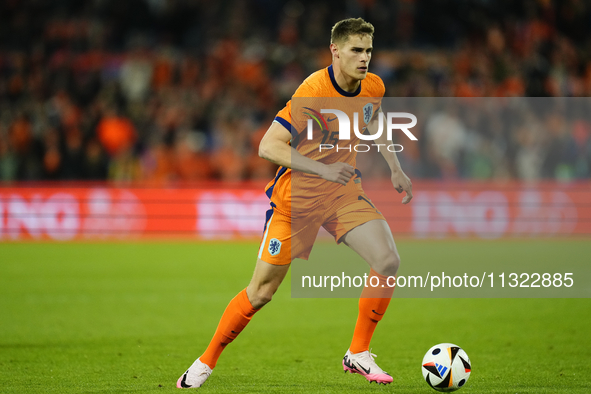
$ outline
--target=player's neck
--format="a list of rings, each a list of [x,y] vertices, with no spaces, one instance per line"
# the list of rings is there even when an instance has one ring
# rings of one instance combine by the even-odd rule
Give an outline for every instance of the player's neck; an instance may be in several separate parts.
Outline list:
[[[334,76],[336,82],[340,88],[349,93],[353,93],[357,91],[362,80],[352,78],[344,74],[339,67],[335,64],[333,64],[333,68]]]

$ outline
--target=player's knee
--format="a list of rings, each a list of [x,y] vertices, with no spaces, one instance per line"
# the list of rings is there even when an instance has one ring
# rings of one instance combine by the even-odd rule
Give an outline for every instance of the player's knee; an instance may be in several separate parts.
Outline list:
[[[259,300],[262,305],[264,305],[268,303],[272,300],[273,294],[272,292],[262,292],[259,296]]]
[[[389,262],[391,269],[397,273],[398,270],[400,266],[401,260],[400,262],[400,257],[397,251],[393,251],[391,254],[391,261]]]
[[[274,293],[274,291],[270,291],[269,289],[264,288],[260,288],[255,293],[252,300],[250,300],[251,304],[252,304],[253,308],[258,309],[262,307],[271,301]]]
[[[377,267],[373,269],[384,275],[389,276],[395,276],[399,268],[400,264],[400,256],[396,250],[390,250],[386,253],[384,253],[378,261]]]

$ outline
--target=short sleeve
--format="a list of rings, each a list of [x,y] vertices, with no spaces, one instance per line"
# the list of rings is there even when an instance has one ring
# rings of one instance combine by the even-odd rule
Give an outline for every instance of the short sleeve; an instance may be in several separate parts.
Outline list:
[[[274,120],[282,125],[295,137],[307,128],[307,120],[310,112],[320,111],[322,107],[323,98],[319,97],[314,87],[305,80],[296,91],[290,100],[283,109],[278,112]]]

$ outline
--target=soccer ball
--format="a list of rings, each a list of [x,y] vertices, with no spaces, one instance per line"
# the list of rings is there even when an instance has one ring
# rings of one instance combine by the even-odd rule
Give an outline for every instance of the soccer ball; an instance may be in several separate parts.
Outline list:
[[[463,387],[469,378],[471,371],[471,364],[468,356],[465,351],[455,344],[447,343],[443,343],[434,346],[429,349],[425,355],[422,362],[422,374],[427,383],[434,389],[441,392],[451,392]]]

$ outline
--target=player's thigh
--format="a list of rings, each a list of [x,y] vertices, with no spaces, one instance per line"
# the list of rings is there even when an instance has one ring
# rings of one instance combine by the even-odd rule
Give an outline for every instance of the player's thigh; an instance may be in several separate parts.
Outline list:
[[[253,307],[258,309],[271,300],[274,293],[275,293],[285,277],[291,264],[280,265],[276,265],[268,263],[258,258],[253,275],[247,289],[247,295]]]
[[[377,272],[383,275],[395,275],[398,269],[400,259],[393,236],[389,227],[385,220],[376,219],[369,221],[358,226],[347,232],[341,240],[343,242],[357,253]]]
[[[297,257],[306,258],[313,244],[313,238],[306,237],[309,232],[304,229],[297,234],[293,233],[292,219],[290,214],[274,206],[268,212],[265,224],[257,261],[253,276],[247,288],[247,294],[253,306],[257,308],[270,301],[272,297],[282,282],[289,268],[291,261]]]

